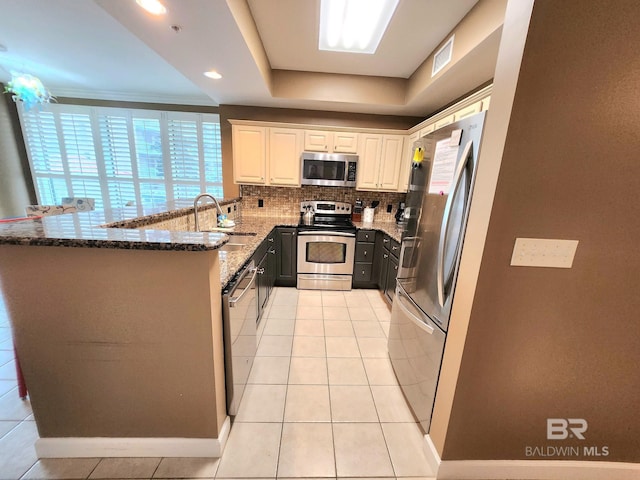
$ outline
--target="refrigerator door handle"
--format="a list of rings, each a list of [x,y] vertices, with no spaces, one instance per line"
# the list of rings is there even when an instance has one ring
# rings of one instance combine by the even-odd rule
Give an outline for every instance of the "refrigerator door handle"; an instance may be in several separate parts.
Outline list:
[[[443,215],[443,222],[441,228],[438,247],[437,266],[437,284],[438,300],[441,307],[444,308],[445,301],[444,282],[445,284],[444,273],[444,263],[445,249],[447,233],[451,216],[454,198],[464,171],[470,159],[470,153],[473,143],[471,139],[466,145],[463,152],[461,161],[455,173],[453,187],[449,192]]]
[[[411,319],[413,323],[428,334],[434,334],[434,328],[426,323],[420,318],[409,310],[409,308],[416,308],[411,301],[406,295],[400,286],[396,286],[396,300],[401,310]]]

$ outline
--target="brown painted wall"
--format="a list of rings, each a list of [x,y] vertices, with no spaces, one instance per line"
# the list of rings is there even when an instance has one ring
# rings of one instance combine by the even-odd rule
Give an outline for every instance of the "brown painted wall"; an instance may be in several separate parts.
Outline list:
[[[442,456],[443,460],[484,459],[559,459],[640,462],[640,417],[637,410],[640,397],[640,299],[637,283],[640,261],[637,242],[640,237],[640,203],[637,198],[640,185],[640,109],[640,57],[636,49],[640,42],[640,9],[636,0],[539,0],[535,3],[515,99],[454,402]],[[509,267],[515,237],[560,238],[580,240],[572,269]],[[546,418],[584,418],[589,422],[585,440],[546,440]],[[562,457],[526,456],[526,446],[579,446],[581,455]],[[582,456],[584,446],[609,447],[609,456]]]
[[[36,197],[21,130],[16,106],[8,93],[1,96],[0,103],[0,218],[25,216],[25,207],[30,204],[36,203]],[[4,91],[5,85],[0,82],[0,92]]]
[[[226,416],[219,263],[217,251],[183,252],[93,248],[74,248],[0,245],[0,280],[40,437],[142,437],[217,438]]]
[[[334,126],[346,126],[358,128],[382,128],[407,130],[424,119],[420,117],[411,117],[378,115],[323,111],[258,107],[230,105],[220,105],[219,109],[221,130],[224,186],[225,198],[235,197],[239,195],[239,185],[233,184],[233,162],[232,129],[228,119],[235,119],[276,122]]]

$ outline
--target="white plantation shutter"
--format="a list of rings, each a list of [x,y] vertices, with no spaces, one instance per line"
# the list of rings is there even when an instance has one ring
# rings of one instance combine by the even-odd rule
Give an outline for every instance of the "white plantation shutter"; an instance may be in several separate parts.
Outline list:
[[[109,205],[113,208],[119,208],[137,203],[138,197],[133,179],[136,177],[135,170],[135,164],[133,160],[130,142],[130,116],[126,114],[117,114],[113,112],[107,112],[103,114],[98,114],[99,129],[101,142],[102,156],[104,162],[106,190]]]
[[[218,121],[202,121],[202,131],[204,162],[204,170],[205,186],[207,191],[217,197],[223,197],[223,189],[222,166],[220,125]]]
[[[62,145],[66,159],[69,173],[73,175],[83,175],[97,177],[98,173],[97,164],[92,131],[91,120],[88,114],[76,114],[60,113],[59,120],[62,130]]]
[[[217,116],[202,114],[190,114],[171,112],[167,114],[168,120],[169,158],[173,187],[174,198],[189,199],[193,198],[199,193],[206,191],[218,197],[223,197],[221,167],[220,131]]]
[[[96,198],[96,208],[119,208],[130,205],[148,206],[174,199],[193,199],[197,194],[206,191],[218,197],[223,197],[219,119],[217,115],[206,114],[48,104],[45,111],[19,111],[39,204],[59,204],[62,198],[71,196]]]
[[[161,119],[159,113],[157,118],[140,118],[137,114],[133,120],[133,126],[135,143],[136,163],[140,178],[161,180],[165,178],[162,146]]]

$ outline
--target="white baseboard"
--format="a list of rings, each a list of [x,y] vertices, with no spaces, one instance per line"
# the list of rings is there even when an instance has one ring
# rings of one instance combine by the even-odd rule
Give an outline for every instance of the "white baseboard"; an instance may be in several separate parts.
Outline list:
[[[226,444],[230,429],[230,420],[227,416],[223,425],[218,438],[130,438],[94,437],[90,438],[76,437],[41,438],[36,441],[35,447],[38,458],[122,457],[220,457]]]
[[[477,460],[465,460],[461,461],[442,461],[437,472],[437,480],[501,480],[505,479],[524,480],[636,480],[640,477],[640,464],[632,463],[589,461],[538,460],[491,460],[487,461]]]
[[[423,449],[427,459],[429,466],[435,477],[439,470],[441,460],[436,448],[431,439],[427,433],[424,437]]]

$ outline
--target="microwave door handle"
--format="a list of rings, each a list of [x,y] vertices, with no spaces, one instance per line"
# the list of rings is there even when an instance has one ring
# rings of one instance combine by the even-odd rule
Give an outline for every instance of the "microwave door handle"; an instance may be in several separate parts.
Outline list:
[[[438,246],[437,267],[437,283],[438,301],[441,307],[444,308],[445,301],[444,282],[445,284],[444,273],[444,264],[445,248],[447,240],[447,233],[451,217],[454,198],[464,171],[470,159],[470,155],[473,142],[471,139],[466,145],[463,152],[461,161],[455,173],[453,185],[449,192],[444,211]]]

